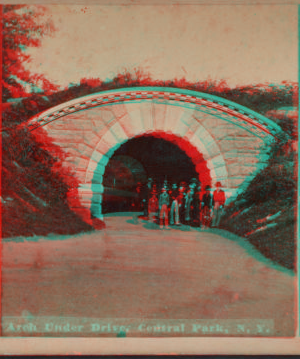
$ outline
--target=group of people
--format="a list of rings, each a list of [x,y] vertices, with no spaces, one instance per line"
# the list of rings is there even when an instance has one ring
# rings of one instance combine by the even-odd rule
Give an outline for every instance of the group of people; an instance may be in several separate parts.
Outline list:
[[[139,203],[137,204],[144,212],[144,216],[148,218],[154,224],[158,215],[160,227],[172,225],[179,225],[183,224],[187,225],[207,228],[210,227],[218,227],[219,225],[226,199],[225,194],[219,181],[215,185],[216,188],[213,192],[211,186],[207,185],[203,189],[200,182],[195,178],[191,180],[189,184],[182,182],[178,186],[176,182],[170,186],[166,179],[159,190],[152,178],[149,178],[147,184],[143,187],[139,183],[137,189]]]

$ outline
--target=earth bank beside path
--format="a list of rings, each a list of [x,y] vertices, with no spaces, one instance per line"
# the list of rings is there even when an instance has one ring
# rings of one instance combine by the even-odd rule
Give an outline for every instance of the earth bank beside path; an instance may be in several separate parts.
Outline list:
[[[38,317],[43,316],[107,318],[188,319],[274,319],[274,336],[294,336],[295,284],[296,278],[291,271],[275,265],[265,258],[243,239],[217,229],[204,231],[183,226],[161,231],[158,226],[151,227],[148,222],[138,219],[137,214],[119,213],[105,216],[106,230],[73,236],[55,236],[9,239],[3,243],[3,287],[2,306],[3,316],[26,316]]]

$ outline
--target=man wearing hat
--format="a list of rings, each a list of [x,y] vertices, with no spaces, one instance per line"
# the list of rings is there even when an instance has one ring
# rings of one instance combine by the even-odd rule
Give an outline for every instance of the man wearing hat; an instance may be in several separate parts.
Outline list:
[[[195,191],[196,187],[197,187],[198,181],[196,178],[192,178],[190,182],[190,183],[189,187]]]
[[[169,189],[169,187],[168,181],[169,180],[165,179],[162,187],[166,189],[167,193]]]
[[[172,189],[170,193],[171,203],[172,201],[170,212],[170,225],[175,225],[173,224],[179,225],[179,211],[178,198],[177,200],[178,195],[177,184],[175,183],[172,184]]]
[[[185,205],[185,223],[187,224],[191,224],[191,219],[192,205],[194,198],[194,191],[193,187],[190,186],[190,187],[187,192],[186,196]]]
[[[202,198],[202,202],[203,220],[203,228],[206,228],[210,227],[211,223],[211,213],[213,202],[212,204],[213,198],[210,192],[210,185],[207,185],[205,188],[205,192]]]
[[[160,228],[163,228],[163,218],[165,221],[165,226],[168,227],[168,210],[169,200],[169,196],[166,190],[167,189],[163,187],[162,189],[162,193],[160,195],[159,200],[159,204],[160,222]]]
[[[224,191],[221,188],[222,186],[220,182],[217,182],[216,185],[216,189],[213,194],[213,199],[214,207],[212,225],[214,227],[218,227],[219,225],[226,199]]]
[[[179,209],[179,219],[181,224],[184,224],[185,222],[185,213],[186,195],[186,182],[181,181],[179,188],[179,194],[177,198]]]
[[[198,182],[198,184],[195,190],[194,199],[193,203],[192,204],[193,209],[192,210],[192,221],[193,225],[197,226],[201,226],[201,222],[200,218],[201,214],[201,199],[202,195],[201,186],[201,182]]]

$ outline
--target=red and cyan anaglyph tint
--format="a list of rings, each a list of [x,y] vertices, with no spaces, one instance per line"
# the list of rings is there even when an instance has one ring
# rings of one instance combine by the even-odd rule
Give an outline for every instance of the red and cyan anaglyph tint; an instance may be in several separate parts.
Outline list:
[[[296,232],[298,83],[293,78],[294,44],[292,34],[296,22],[289,7],[252,10],[246,14],[243,8],[236,10],[236,28],[242,30],[242,24],[262,24],[272,16],[282,21],[266,25],[266,34],[279,30],[286,35],[277,47],[291,47],[290,64],[280,80],[274,69],[282,69],[274,59],[267,72],[268,59],[275,55],[274,48],[258,39],[253,45],[251,33],[238,32],[247,46],[236,58],[251,69],[257,49],[261,47],[261,57],[256,59],[256,71],[251,84],[241,62],[235,69],[233,60],[219,58],[224,65],[214,72],[210,64],[216,57],[204,52],[204,36],[221,35],[223,23],[226,28],[228,47],[239,48],[225,17],[208,33],[200,28],[190,8],[179,13],[174,6],[170,7],[174,22],[167,21],[171,13],[152,7],[148,8],[147,17],[157,16],[157,27],[151,31],[144,7],[105,6],[101,7],[4,5],[2,9],[3,22],[2,131],[2,241],[3,245],[2,284],[2,336],[91,336],[95,337],[210,336],[290,337],[295,335]],[[199,49],[191,48],[191,62],[185,61],[177,51],[191,41],[191,33]],[[136,18],[137,28],[130,38],[116,47],[116,41],[129,31],[128,23],[131,18]],[[221,55],[223,43],[216,39],[210,49],[213,55],[218,47]],[[117,19],[121,30],[107,31]],[[209,21],[212,9],[205,8],[206,15],[202,25]],[[98,25],[97,42],[84,35],[94,33]],[[259,73],[263,84],[258,84]]]

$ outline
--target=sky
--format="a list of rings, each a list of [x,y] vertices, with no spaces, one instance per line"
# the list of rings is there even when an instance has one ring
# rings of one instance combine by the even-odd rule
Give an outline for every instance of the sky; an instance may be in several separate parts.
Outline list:
[[[207,80],[225,80],[229,86],[250,85],[268,83],[277,84],[283,81],[298,81],[298,53],[297,38],[298,32],[297,5],[239,5],[235,6],[179,5],[84,6],[51,5],[46,8],[57,29],[53,36],[44,38],[41,47],[28,49],[28,53],[32,56],[32,60],[26,67],[37,73],[41,73],[56,84],[65,87],[72,83],[79,83],[81,78],[99,78],[103,80],[110,80],[117,74],[128,70],[141,69],[155,80],[185,79],[192,82]]]

